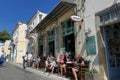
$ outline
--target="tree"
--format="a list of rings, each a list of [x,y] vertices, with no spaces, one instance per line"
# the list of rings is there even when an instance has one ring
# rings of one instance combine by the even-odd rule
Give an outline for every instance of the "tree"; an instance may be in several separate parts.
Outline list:
[[[5,42],[5,40],[10,40],[10,35],[7,30],[2,30],[4,31],[0,31],[0,41]]]

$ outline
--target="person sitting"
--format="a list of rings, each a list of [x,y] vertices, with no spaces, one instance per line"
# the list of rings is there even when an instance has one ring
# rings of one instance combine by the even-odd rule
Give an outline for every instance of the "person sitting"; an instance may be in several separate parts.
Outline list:
[[[57,62],[55,57],[50,65],[49,69],[51,70],[51,73],[53,73],[56,67],[57,68],[58,67],[58,63]]]
[[[46,56],[48,57],[47,58],[45,62],[45,72],[46,72],[48,68],[51,64],[54,57],[50,54]]]
[[[70,61],[68,52],[65,52],[64,57],[63,61],[64,59],[64,61],[62,65],[60,65],[61,76],[62,74],[63,76],[63,70],[65,74],[66,72],[66,62]]]
[[[38,55],[35,60],[35,63],[36,69],[39,69],[40,59],[40,57]]]
[[[65,63],[64,62],[64,56],[65,55],[61,54],[58,62],[61,64]]]
[[[72,70],[75,80],[78,80],[77,73],[79,71],[80,67],[80,62],[82,66],[83,64],[84,66],[84,60],[81,55],[80,57],[80,54],[76,54],[75,57],[76,62],[74,68],[73,66]]]

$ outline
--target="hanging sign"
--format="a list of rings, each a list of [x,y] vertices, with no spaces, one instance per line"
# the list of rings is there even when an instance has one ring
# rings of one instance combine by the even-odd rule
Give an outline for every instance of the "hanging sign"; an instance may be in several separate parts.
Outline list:
[[[81,20],[81,18],[79,16],[73,15],[69,17],[72,18],[70,19],[76,22],[80,22]]]

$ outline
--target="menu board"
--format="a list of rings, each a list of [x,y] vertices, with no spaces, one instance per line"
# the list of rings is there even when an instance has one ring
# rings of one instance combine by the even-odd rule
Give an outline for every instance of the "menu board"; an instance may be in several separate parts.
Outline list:
[[[92,37],[87,37],[86,44],[87,49],[87,53],[92,55],[96,54],[96,49],[95,36],[90,36]]]

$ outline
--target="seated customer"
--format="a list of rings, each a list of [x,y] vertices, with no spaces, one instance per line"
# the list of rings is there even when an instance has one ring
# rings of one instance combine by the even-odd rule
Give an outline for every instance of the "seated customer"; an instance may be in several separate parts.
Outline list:
[[[51,73],[53,73],[56,67],[57,69],[58,65],[58,64],[55,58],[54,58],[51,64],[50,65],[49,69],[51,70]]]
[[[35,60],[35,63],[36,69],[39,69],[40,59],[40,57],[38,55]]]
[[[60,65],[61,76],[62,74],[63,76],[63,70],[65,74],[66,72],[66,62],[70,61],[68,52],[67,51],[64,55],[64,61],[62,65]]]
[[[45,72],[46,72],[48,68],[51,64],[54,57],[50,54],[47,56],[47,58],[45,62]]]
[[[80,62],[83,66],[84,64],[84,59],[79,55],[81,54],[76,54],[75,57],[76,61],[76,65],[72,68],[72,70],[75,80],[78,80],[77,73],[79,71],[80,67]]]

